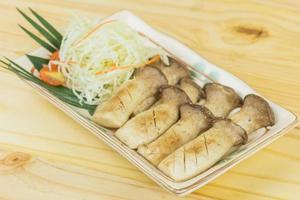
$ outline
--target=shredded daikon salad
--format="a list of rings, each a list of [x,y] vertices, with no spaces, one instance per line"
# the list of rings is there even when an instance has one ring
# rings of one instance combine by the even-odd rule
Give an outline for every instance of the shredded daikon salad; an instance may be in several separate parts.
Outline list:
[[[124,22],[118,21],[99,22],[98,20],[91,20],[83,18],[76,18],[67,29],[64,35],[59,54],[59,61],[52,61],[48,65],[57,64],[60,71],[66,78],[66,86],[72,89],[74,93],[82,102],[93,105],[97,105],[106,100],[112,95],[117,88],[131,78],[135,68],[142,67],[153,57],[158,56],[168,65],[168,59],[166,53],[160,48],[155,46]]]

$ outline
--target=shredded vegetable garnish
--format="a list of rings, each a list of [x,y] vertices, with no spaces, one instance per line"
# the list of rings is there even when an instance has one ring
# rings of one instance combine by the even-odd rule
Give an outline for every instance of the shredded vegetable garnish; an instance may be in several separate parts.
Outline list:
[[[49,68],[54,65],[58,66],[59,71],[63,74],[66,79],[65,83],[67,87],[71,88],[80,101],[92,105],[96,105],[108,99],[119,86],[130,79],[135,68],[141,67],[152,62],[159,57],[168,64],[168,59],[166,54],[161,48],[154,46],[145,38],[122,21],[112,21],[101,23],[94,21],[80,18],[74,21],[67,30],[64,36],[59,53],[59,60],[51,60],[49,64]]]

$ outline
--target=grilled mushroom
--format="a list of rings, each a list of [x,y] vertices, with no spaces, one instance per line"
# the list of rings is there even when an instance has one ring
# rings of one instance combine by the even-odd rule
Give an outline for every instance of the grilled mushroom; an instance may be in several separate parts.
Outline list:
[[[189,77],[185,77],[180,80],[178,84],[178,87],[184,91],[188,96],[191,99],[192,103],[195,103],[199,101],[199,99],[201,99],[205,97],[205,94],[202,88],[196,83],[191,79]],[[155,95],[146,99],[137,106],[132,115],[134,116],[141,112],[146,110],[150,108],[157,100],[158,99],[157,95]]]
[[[275,124],[275,119],[274,114],[271,109],[268,103],[262,98],[254,94],[248,94],[244,99],[244,103],[240,111],[234,114],[230,117],[233,121],[245,129],[248,134],[253,132],[263,127],[271,126]]]
[[[174,85],[178,83],[178,81],[184,77],[188,77],[189,75],[189,73],[187,69],[174,59],[170,57],[168,57],[169,61],[169,65],[164,64],[161,60],[151,65],[162,71],[162,72],[166,77],[168,81],[168,85]],[[157,100],[158,99],[154,96],[153,96],[146,99],[138,105],[136,107],[134,110],[132,115],[134,116],[141,112],[146,110],[150,108]]]
[[[204,90],[206,94],[206,99],[204,103],[204,106],[208,108],[216,117],[225,117],[234,109],[240,106],[242,102],[241,98],[239,96],[232,88],[216,83],[208,83],[204,86]]]
[[[166,77],[162,74],[160,70],[154,67],[149,66],[139,69],[135,72],[134,79],[128,81],[120,87],[117,91],[111,98],[111,99],[98,106],[92,118],[93,121],[105,127],[112,128],[118,128],[124,124],[129,118],[132,113],[136,107],[138,105],[145,99],[154,95],[158,91],[159,87],[167,83]]]
[[[158,61],[157,63],[153,64],[155,67],[159,68],[166,77],[169,85],[173,85],[177,84],[179,80],[185,77],[189,77],[189,74],[188,69],[173,58],[171,57],[169,57],[169,65],[165,65],[162,61]]]
[[[245,131],[239,126],[227,119],[225,120],[219,120],[207,131],[201,134],[196,138],[178,149],[163,160],[157,167],[167,175],[176,181],[186,180],[202,172],[207,169],[213,165],[229,151],[233,146],[245,143],[247,139],[247,135]]]
[[[132,114],[132,116],[134,116],[148,109],[156,102],[158,98],[157,95],[155,95],[150,97],[149,97],[141,102],[134,110]]]
[[[184,144],[193,139],[200,133],[206,130],[212,126],[213,117],[209,110],[199,105],[193,104],[183,104],[180,108],[180,120],[172,126],[162,135],[151,143],[147,145],[143,145],[139,146],[138,151],[143,156],[148,160],[155,165],[159,164],[163,159]]]
[[[174,123],[178,120],[179,114],[179,106],[182,104],[190,101],[186,94],[180,89],[174,86],[166,86],[162,88],[161,97],[156,105],[132,118],[119,129],[115,133],[116,137],[117,137],[124,143],[132,149],[136,149],[139,145],[146,144],[152,141],[158,137],[163,133]]]
[[[184,77],[186,78],[181,79],[179,83],[179,87],[184,91],[185,91],[187,95],[188,95],[192,102],[192,103],[196,103],[197,102],[202,98],[206,95],[205,94],[202,88],[196,83],[191,79],[188,77]]]

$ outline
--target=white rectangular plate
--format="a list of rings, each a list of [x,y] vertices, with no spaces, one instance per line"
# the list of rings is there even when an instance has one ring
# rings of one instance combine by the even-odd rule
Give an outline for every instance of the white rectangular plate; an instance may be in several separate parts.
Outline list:
[[[296,115],[277,105],[269,101],[271,107],[274,112],[276,120],[276,124],[263,134],[258,132],[251,137],[248,143],[238,148],[212,167],[204,172],[189,180],[180,182],[176,182],[166,176],[159,170],[148,162],[135,151],[130,149],[113,136],[113,132],[102,127],[90,121],[87,112],[78,109],[68,105],[58,99],[42,88],[35,84],[30,82],[25,82],[37,90],[36,91],[50,102],[59,108],[102,140],[126,158],[157,183],[167,190],[178,195],[185,195],[197,189],[225,172],[244,159],[251,155],[265,146],[296,125],[298,120]],[[207,76],[220,83],[231,87],[236,90],[238,94],[242,97],[250,93],[257,93],[242,81],[233,75],[210,63],[187,47],[174,39],[153,29],[138,17],[127,11],[121,11],[102,20],[120,20],[124,21],[134,29],[145,35],[155,43],[162,47],[175,57],[186,63],[193,75],[194,79],[201,85],[208,81]],[[26,57],[21,57],[15,61],[29,71],[32,66]],[[39,55],[44,55],[48,54],[43,49],[39,49],[32,54]]]

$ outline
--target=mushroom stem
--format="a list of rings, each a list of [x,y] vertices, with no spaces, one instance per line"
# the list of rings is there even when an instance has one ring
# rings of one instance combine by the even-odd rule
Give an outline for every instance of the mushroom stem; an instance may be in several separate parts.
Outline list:
[[[234,109],[240,106],[242,102],[241,98],[240,97],[232,88],[216,83],[208,83],[204,86],[204,90],[206,95],[206,99],[203,105],[209,109],[216,117],[224,118],[225,117]]]

